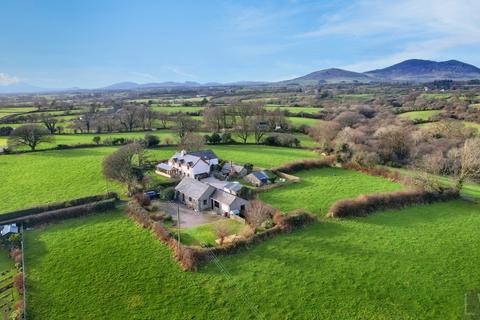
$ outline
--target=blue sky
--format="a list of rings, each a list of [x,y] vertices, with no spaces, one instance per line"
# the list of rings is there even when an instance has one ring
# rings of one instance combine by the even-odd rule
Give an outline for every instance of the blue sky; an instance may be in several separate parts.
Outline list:
[[[21,81],[42,87],[59,88],[77,86],[84,88],[92,88],[122,81],[148,82],[171,81],[225,82],[244,80],[283,80],[328,67],[341,67],[356,71],[364,71],[385,66],[411,58],[439,60],[457,59],[480,66],[480,18],[480,0],[338,1],[302,1],[298,0],[254,1],[239,1],[83,0],[3,0],[0,4],[0,83],[4,85]]]

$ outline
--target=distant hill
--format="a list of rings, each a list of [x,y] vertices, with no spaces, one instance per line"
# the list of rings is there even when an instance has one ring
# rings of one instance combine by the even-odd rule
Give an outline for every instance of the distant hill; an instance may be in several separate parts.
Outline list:
[[[364,73],[368,75],[385,81],[404,81],[425,82],[444,79],[461,80],[480,79],[480,69],[472,65],[455,60],[451,60],[440,62],[416,59],[410,59],[383,69],[379,69],[366,72]]]
[[[295,85],[313,85],[325,83],[337,83],[344,82],[348,83],[355,82],[370,82],[374,79],[370,76],[364,74],[336,68],[331,68],[313,72],[304,76],[289,80],[279,82],[280,84]]]
[[[34,86],[26,83],[21,82],[8,85],[0,85],[0,94],[4,94],[25,93],[37,93],[49,91],[53,91],[52,90]]]

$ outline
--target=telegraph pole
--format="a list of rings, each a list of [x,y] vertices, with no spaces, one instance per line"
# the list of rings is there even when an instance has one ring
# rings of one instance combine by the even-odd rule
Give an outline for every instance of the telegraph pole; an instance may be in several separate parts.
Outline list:
[[[180,207],[178,203],[177,204],[177,247],[181,246],[180,245]]]

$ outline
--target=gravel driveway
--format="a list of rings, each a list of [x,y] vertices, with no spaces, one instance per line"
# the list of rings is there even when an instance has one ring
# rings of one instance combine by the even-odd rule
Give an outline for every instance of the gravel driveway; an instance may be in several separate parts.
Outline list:
[[[180,223],[181,228],[187,228],[210,223],[216,221],[226,218],[222,217],[209,211],[205,211],[198,213],[188,208],[184,205],[179,203],[163,202],[158,202],[159,209],[171,215],[174,221],[177,221],[177,205],[180,209]]]

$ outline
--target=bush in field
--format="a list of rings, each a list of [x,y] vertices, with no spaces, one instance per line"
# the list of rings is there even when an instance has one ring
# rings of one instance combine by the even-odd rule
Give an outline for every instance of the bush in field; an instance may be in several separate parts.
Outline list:
[[[226,132],[221,135],[221,142],[224,144],[232,143],[235,142],[232,137],[231,134],[232,133]]]
[[[206,141],[211,144],[218,144],[222,142],[222,138],[218,133],[214,133],[211,135],[206,135],[205,138]]]
[[[98,145],[99,143],[100,145],[101,137],[99,136],[94,136],[92,140],[93,140],[94,143]]]
[[[147,134],[144,139],[145,141],[145,146],[148,148],[150,148],[158,146],[160,143],[160,139],[158,136],[154,135]]]
[[[9,136],[14,129],[11,127],[8,126],[4,127],[0,127],[0,136]]]
[[[267,136],[264,140],[264,144],[269,145],[275,146],[292,147],[297,147],[300,145],[300,141],[293,135],[289,134],[274,134]]]

